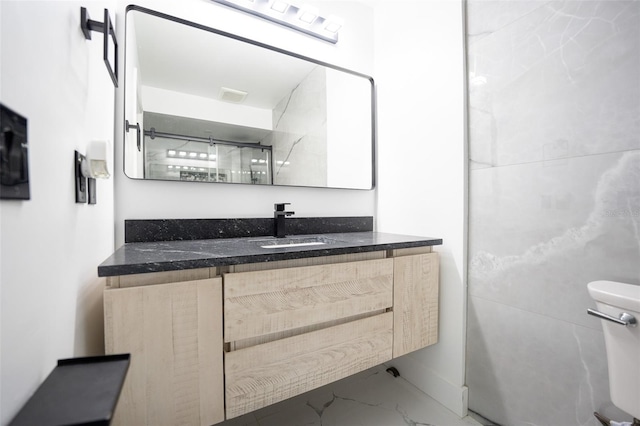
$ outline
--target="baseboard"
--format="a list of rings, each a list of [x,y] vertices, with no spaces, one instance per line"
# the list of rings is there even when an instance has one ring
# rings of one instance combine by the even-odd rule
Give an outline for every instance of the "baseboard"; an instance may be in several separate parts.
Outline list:
[[[392,365],[398,369],[401,377],[460,417],[462,418],[468,416],[468,390],[467,386],[459,386],[452,384],[409,357],[405,356],[391,361],[387,364]]]

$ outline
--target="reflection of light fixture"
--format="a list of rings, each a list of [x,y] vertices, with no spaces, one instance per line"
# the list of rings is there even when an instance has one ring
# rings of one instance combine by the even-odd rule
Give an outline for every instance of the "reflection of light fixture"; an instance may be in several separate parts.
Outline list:
[[[205,152],[193,151],[177,151],[173,149],[169,149],[167,152],[167,157],[174,157],[172,158],[179,157],[200,160],[215,161],[217,155],[213,154],[209,154]]]
[[[326,18],[322,16],[314,8],[308,7],[299,7],[282,0],[255,0],[251,2],[244,0],[212,0],[212,1],[243,11],[270,21],[324,40],[333,43],[337,43],[338,39],[338,31],[342,27],[342,23],[340,19],[332,17]]]

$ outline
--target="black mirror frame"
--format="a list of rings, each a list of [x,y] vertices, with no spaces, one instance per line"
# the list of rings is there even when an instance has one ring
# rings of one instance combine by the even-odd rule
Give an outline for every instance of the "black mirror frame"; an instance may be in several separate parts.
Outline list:
[[[317,187],[316,186],[290,185],[277,185],[281,186],[335,189],[358,190],[375,190],[377,183],[376,177],[377,155],[377,114],[376,87],[374,79],[371,76],[321,61],[247,38],[170,15],[161,12],[136,5],[131,4],[126,7],[125,14],[125,40],[127,30],[128,12],[133,11],[137,11],[185,25],[219,35],[267,49],[273,51],[317,64],[323,66],[367,79],[371,84],[371,177],[371,188],[365,188]],[[136,127],[127,122],[124,127],[124,131],[128,132],[129,128]],[[123,164],[126,164],[125,154],[127,149],[123,149]],[[126,68],[126,53],[125,55],[125,70]],[[126,90],[126,80],[125,82],[125,92]],[[124,171],[125,176],[129,176]],[[232,185],[238,185],[236,182]]]

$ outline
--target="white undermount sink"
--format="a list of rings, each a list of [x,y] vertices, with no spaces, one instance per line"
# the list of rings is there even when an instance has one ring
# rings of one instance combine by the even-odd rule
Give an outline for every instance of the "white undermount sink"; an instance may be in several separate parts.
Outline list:
[[[324,245],[332,243],[334,241],[325,237],[300,237],[278,238],[268,238],[270,239],[255,240],[261,248],[270,249],[299,247]]]
[[[260,246],[263,248],[285,248],[296,247],[309,246],[322,245],[327,244],[324,242],[316,241],[317,242],[312,242],[290,243],[277,244],[265,245]]]

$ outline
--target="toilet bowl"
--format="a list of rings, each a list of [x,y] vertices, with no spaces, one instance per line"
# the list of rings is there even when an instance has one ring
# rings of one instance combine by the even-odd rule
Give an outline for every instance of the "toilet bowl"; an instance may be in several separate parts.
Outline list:
[[[588,313],[602,319],[602,323],[607,357],[611,400],[614,405],[636,418],[640,418],[640,324],[640,286],[609,281],[595,281],[588,284],[589,295],[596,301],[597,310],[589,309]]]

